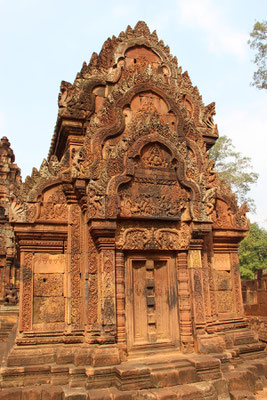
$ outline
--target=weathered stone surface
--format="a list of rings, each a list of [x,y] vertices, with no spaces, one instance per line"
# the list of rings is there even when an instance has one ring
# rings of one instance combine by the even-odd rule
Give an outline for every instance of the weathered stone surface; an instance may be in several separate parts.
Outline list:
[[[92,354],[92,366],[97,367],[109,365],[115,365],[120,363],[119,350],[115,347],[102,347],[104,348],[99,348],[95,350]]]
[[[42,400],[42,391],[40,387],[36,387],[32,388],[26,388],[22,390],[22,393],[21,400]]]
[[[1,390],[0,393],[0,399],[3,400],[21,400],[21,396],[22,394],[21,389],[8,389],[6,390]]]
[[[48,386],[44,385],[42,387],[42,396],[41,400],[63,400],[63,396],[64,392],[62,388],[61,387],[46,385]]]
[[[247,391],[239,390],[241,391],[231,391],[230,394],[230,399],[233,400],[255,400],[256,398],[253,394]]]
[[[248,371],[237,371],[239,372],[234,371],[236,372],[226,373],[225,375],[228,381],[229,391],[239,391],[246,390],[252,393],[252,394],[256,392],[256,385],[255,378],[252,372]]]

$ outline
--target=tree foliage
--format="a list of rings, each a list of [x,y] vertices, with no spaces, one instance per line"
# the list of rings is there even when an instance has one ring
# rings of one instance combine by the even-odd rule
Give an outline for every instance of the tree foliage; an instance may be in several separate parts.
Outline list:
[[[253,30],[250,34],[250,40],[248,41],[250,48],[256,51],[254,62],[257,65],[258,69],[253,75],[252,85],[257,87],[259,89],[267,89],[267,71],[266,66],[267,44],[267,21],[263,20],[265,21],[260,22],[256,22],[254,25]]]
[[[240,152],[237,152],[230,138],[226,136],[221,136],[217,141],[215,145],[210,149],[209,153],[210,157],[215,161],[215,169],[218,173],[221,179],[225,181],[229,185],[236,196],[240,206],[243,202],[247,202],[250,211],[255,211],[255,205],[253,200],[248,195],[248,193],[251,189],[251,185],[257,182],[258,174],[254,172],[251,163],[251,159],[242,155]]]
[[[262,269],[267,269],[267,231],[259,227],[257,223],[253,223],[245,239],[241,243],[239,251],[239,255],[241,275],[242,279],[254,279],[254,275],[257,270]]]

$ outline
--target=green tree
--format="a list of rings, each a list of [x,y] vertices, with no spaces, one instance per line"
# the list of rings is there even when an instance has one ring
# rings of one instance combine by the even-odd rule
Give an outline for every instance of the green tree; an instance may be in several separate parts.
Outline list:
[[[239,255],[241,275],[242,279],[254,279],[254,275],[257,270],[262,269],[267,269],[267,231],[259,227],[257,223],[253,223],[245,239],[241,243],[239,251]]]
[[[255,211],[255,202],[248,195],[248,193],[251,189],[251,185],[257,182],[258,174],[254,172],[251,163],[251,159],[242,155],[240,152],[237,152],[230,138],[226,136],[221,136],[210,150],[209,155],[215,162],[215,169],[218,173],[221,179],[225,181],[236,195],[239,205],[246,201],[251,212]]]
[[[257,87],[259,89],[267,89],[267,71],[266,66],[267,44],[267,21],[263,20],[265,21],[260,22],[256,22],[254,25],[253,30],[250,34],[250,39],[248,42],[250,48],[256,51],[254,62],[257,65],[258,69],[253,75],[252,85]]]

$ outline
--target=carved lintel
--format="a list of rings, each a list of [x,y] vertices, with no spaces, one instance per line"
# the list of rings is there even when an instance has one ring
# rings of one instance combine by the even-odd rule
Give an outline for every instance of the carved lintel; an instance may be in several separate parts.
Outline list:
[[[124,231],[121,235],[116,245],[117,249],[136,250],[179,250],[188,248],[189,238],[189,233],[187,225],[183,225],[181,229],[164,228],[158,229],[154,228],[150,229],[142,228],[129,228]]]

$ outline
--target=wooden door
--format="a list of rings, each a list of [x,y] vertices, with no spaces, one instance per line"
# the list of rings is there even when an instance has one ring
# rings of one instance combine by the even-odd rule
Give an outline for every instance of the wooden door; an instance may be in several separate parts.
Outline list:
[[[147,257],[136,255],[128,257],[126,268],[126,309],[127,331],[127,338],[129,350],[150,348],[153,347],[178,347],[178,327],[176,279],[174,259],[170,256],[156,256],[152,255]]]

